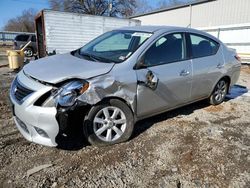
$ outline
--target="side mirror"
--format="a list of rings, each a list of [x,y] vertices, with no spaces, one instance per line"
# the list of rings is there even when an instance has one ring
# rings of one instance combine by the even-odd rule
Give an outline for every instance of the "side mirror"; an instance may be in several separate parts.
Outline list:
[[[149,70],[146,75],[146,86],[152,89],[153,90],[155,90],[157,87],[159,79],[158,78],[153,72]]]

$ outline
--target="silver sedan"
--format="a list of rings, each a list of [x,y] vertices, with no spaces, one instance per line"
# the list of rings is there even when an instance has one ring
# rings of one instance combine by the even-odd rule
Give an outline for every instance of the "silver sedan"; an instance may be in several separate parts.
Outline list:
[[[13,82],[10,91],[10,96],[13,107],[14,119],[17,127],[26,139],[41,144],[49,146],[58,146],[58,135],[67,136],[74,127],[73,120],[79,120],[85,136],[90,143],[96,145],[108,145],[123,142],[130,138],[136,121],[207,98],[213,106],[222,103],[231,86],[235,84],[239,76],[241,64],[240,59],[234,50],[228,48],[216,38],[206,33],[196,30],[187,28],[156,26],[141,26],[139,27],[129,27],[111,31],[100,36],[79,49],[66,54],[61,54],[43,58],[30,63],[21,70]]]

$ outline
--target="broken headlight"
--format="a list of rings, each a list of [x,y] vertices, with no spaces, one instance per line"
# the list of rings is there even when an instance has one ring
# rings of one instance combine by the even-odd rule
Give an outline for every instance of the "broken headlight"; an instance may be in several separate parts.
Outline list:
[[[73,81],[66,84],[59,89],[57,93],[56,100],[59,105],[62,106],[68,107],[73,105],[76,101],[76,98],[83,93],[89,88],[89,83],[86,81]]]

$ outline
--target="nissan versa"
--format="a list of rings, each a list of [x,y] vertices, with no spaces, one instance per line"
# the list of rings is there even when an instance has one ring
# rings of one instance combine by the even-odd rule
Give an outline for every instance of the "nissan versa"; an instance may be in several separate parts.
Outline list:
[[[213,106],[222,103],[231,86],[238,80],[241,65],[240,60],[235,51],[227,48],[221,41],[206,33],[194,29],[162,26],[139,26],[137,27],[129,27],[111,31],[104,34],[91,41],[83,47],[69,53],[51,56],[34,61],[28,64],[18,73],[11,86],[10,97],[13,107],[14,120],[18,129],[27,140],[49,146],[58,146],[57,137],[65,133],[74,126],[69,119],[73,117],[78,117],[82,119],[82,130],[89,143],[96,145],[108,145],[123,142],[129,139],[133,131],[135,122],[142,119],[200,100],[207,98]]]

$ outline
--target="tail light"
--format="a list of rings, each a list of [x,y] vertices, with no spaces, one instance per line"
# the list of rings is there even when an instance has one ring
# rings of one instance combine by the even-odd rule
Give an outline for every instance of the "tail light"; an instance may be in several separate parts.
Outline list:
[[[233,57],[235,57],[235,59],[241,62],[241,57],[237,54]]]

